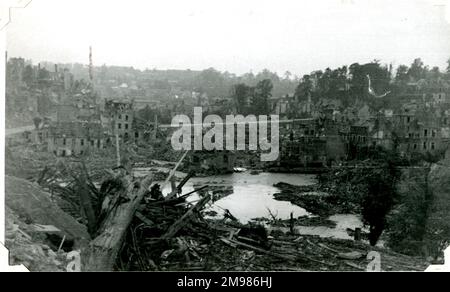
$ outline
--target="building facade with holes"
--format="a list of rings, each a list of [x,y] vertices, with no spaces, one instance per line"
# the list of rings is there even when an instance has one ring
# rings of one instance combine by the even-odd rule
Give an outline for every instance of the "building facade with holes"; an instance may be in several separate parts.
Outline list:
[[[109,120],[109,128],[110,126],[112,136],[118,135],[121,140],[125,141],[129,141],[136,138],[137,134],[139,139],[139,133],[136,133],[133,126],[134,116],[134,104],[132,100],[124,99],[120,100],[105,100],[105,113]]]
[[[106,136],[100,123],[76,122],[61,122],[50,125],[47,143],[48,151],[53,153],[57,156],[78,156],[82,155],[103,149],[105,146],[105,138]]]

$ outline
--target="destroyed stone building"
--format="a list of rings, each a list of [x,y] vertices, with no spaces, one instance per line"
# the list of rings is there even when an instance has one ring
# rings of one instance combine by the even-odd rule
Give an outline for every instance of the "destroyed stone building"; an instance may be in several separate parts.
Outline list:
[[[105,147],[105,140],[106,136],[100,123],[84,122],[58,122],[51,125],[48,132],[48,151],[53,153],[58,156],[76,156],[86,154],[86,153],[102,149]]]
[[[105,107],[104,109],[106,117],[109,119],[108,123],[111,130],[111,134],[114,136],[116,135],[124,141],[128,141],[131,139],[139,138],[139,132],[135,132],[133,129],[134,112],[134,108],[133,101],[124,99],[120,100],[110,100],[106,99],[105,102]]]
[[[395,122],[396,126],[394,132],[398,134],[400,151],[405,154],[417,153],[424,154],[441,155],[445,150],[446,144],[450,139],[448,132],[449,127],[448,122],[448,112],[442,104],[438,107],[429,107],[414,102],[403,106],[399,114],[396,115]]]
[[[21,87],[25,85],[23,81],[23,77],[25,68],[25,60],[22,58],[10,58],[7,63],[6,66],[7,90],[14,90],[14,91]]]
[[[289,122],[282,124],[281,130],[280,155],[278,161],[278,165],[289,165],[293,167],[325,167],[333,162],[344,160],[348,155],[347,151],[348,147],[340,126],[327,117],[321,119],[295,119]]]

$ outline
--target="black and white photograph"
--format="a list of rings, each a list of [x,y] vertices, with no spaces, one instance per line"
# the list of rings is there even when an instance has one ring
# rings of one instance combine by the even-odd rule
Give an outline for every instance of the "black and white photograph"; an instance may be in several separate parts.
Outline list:
[[[427,272],[450,271],[450,2],[445,0],[137,0],[0,0],[1,91],[0,192],[0,270],[43,272],[178,272],[173,287],[249,286],[267,288],[277,285],[270,276],[251,274],[261,272]],[[188,276],[194,272],[210,272],[203,279]],[[230,277],[228,272],[248,272],[245,277]]]

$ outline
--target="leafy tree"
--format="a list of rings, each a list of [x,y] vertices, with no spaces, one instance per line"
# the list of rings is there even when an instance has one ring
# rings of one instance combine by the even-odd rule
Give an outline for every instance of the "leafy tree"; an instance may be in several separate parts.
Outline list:
[[[450,74],[450,59],[448,59],[447,63],[448,65],[446,71],[447,74]]]
[[[44,88],[49,86],[51,81],[49,80],[50,78],[50,73],[47,69],[43,68],[39,70],[37,74],[38,76],[38,83],[41,88]]]
[[[319,80],[319,93],[323,95],[327,95],[330,93],[331,81],[332,70],[330,68],[326,68],[326,69]]]
[[[43,68],[39,70],[38,75],[38,79],[41,79],[42,80],[50,78],[50,72],[45,68]]]
[[[252,88],[243,83],[235,84],[232,88],[232,94],[231,94],[236,106],[237,112],[240,113],[245,114],[247,110],[248,106],[247,101],[249,97],[252,93]]]
[[[422,251],[423,241],[426,231],[426,224],[430,206],[432,199],[432,193],[429,189],[427,176],[428,172],[421,174],[417,174],[399,183],[399,203],[390,214],[387,219],[389,226],[388,235],[388,245],[397,252],[413,255],[419,255]]]
[[[254,85],[256,82],[256,78],[252,71],[244,74],[239,78],[240,82],[247,84]]]
[[[371,245],[375,245],[384,229],[387,227],[387,216],[398,201],[397,187],[397,183],[400,176],[397,166],[405,164],[395,152],[385,150],[379,147],[368,147],[365,160],[359,163],[357,167],[345,169],[338,171],[331,171],[327,174],[319,176],[319,184],[329,190],[330,194],[338,194],[336,204],[340,206],[348,207],[348,212],[360,212],[362,216],[364,224],[368,225],[370,230],[369,239]]]
[[[206,92],[210,97],[222,96],[226,95],[227,91],[227,87],[225,81],[225,79],[221,72],[218,71],[213,68],[209,68],[202,71],[199,75],[197,79],[197,88],[201,88],[200,92]]]
[[[262,81],[268,79],[270,80],[272,84],[277,83],[281,80],[277,74],[278,73],[271,72],[271,71],[267,69],[263,69],[263,71],[262,71],[256,75],[256,79],[259,81]]]
[[[297,87],[295,91],[295,96],[297,100],[305,100],[311,95],[313,86],[312,81],[310,75],[304,75]]]
[[[269,98],[272,96],[271,91],[272,93],[273,86],[272,81],[269,79],[265,79],[258,82],[255,88],[254,94],[252,100],[252,109],[254,114],[261,115],[265,115],[269,114]]]
[[[429,71],[426,77],[429,80],[433,82],[437,82],[440,79],[441,75],[439,67],[435,66]]]
[[[411,65],[411,66],[408,71],[408,76],[412,77],[413,79],[417,81],[423,78],[425,78],[426,69],[423,62],[420,58],[416,58]]]
[[[395,77],[395,81],[401,83],[406,83],[408,80],[408,70],[409,70],[408,66],[404,65],[400,65],[397,69],[396,75]]]
[[[381,66],[376,60],[374,62],[361,65],[357,63],[350,65],[350,70],[352,89],[352,95],[359,98],[364,97],[369,97],[368,92],[368,82],[367,75],[369,75],[372,82],[372,87],[375,92],[385,92],[389,90],[390,76],[389,69],[385,66]]]
[[[290,71],[286,71],[284,74],[284,79],[286,80],[290,80],[292,76],[292,73]]]
[[[386,226],[386,217],[394,205],[397,194],[396,191],[396,182],[399,177],[399,174],[395,167],[391,162],[381,164],[380,167],[368,170],[368,175],[365,177],[366,191],[362,201],[362,214],[364,222],[369,225],[370,230],[369,237],[369,241],[371,245],[375,245]]]
[[[27,65],[24,69],[22,79],[23,77],[23,80],[28,87],[31,87],[34,81],[34,74],[33,69],[31,65]]]

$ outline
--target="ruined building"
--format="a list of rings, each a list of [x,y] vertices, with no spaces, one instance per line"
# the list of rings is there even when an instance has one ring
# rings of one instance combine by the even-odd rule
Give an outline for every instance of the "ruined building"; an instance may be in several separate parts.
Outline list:
[[[22,58],[10,58],[7,63],[6,66],[6,80],[7,90],[17,91],[17,89],[18,89],[24,85],[23,78],[25,66],[25,60]]]
[[[88,152],[96,151],[105,147],[105,134],[100,123],[88,122],[58,122],[50,126],[48,137],[48,151],[53,153],[58,156],[73,156],[82,155]]]
[[[396,117],[396,131],[399,137],[399,145],[401,153],[409,155],[413,153],[428,154],[428,153],[434,155],[443,153],[450,137],[449,136],[448,112],[442,109],[443,105],[436,107],[414,107],[410,104],[404,106]]]
[[[110,131],[113,136],[118,135],[119,138],[126,142],[132,139],[139,138],[139,132],[134,131],[133,127],[134,113],[133,100],[121,99],[123,100],[105,100],[105,116],[109,119],[108,123],[110,128]]]

